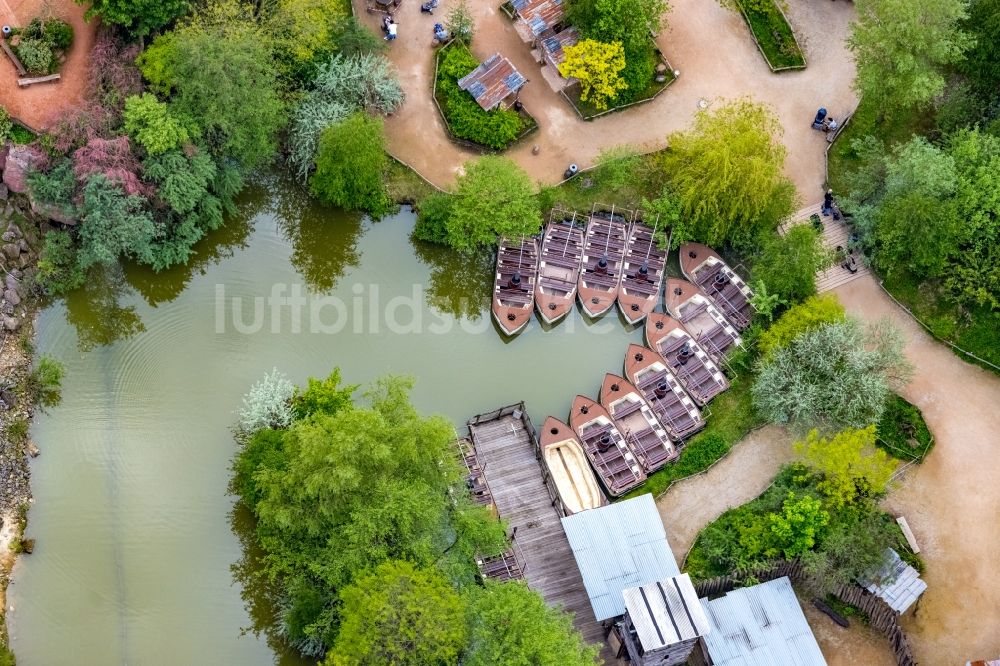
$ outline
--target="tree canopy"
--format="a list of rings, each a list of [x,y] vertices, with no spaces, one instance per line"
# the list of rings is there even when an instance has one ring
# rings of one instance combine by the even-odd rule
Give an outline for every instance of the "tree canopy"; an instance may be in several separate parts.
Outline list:
[[[384,185],[384,178],[388,163],[381,119],[361,113],[355,113],[342,121],[328,127],[321,135],[316,158],[316,170],[310,178],[310,190],[321,200],[348,210],[358,210],[366,212],[378,219],[392,210],[393,204]]]
[[[380,666],[386,664],[401,666],[455,665],[466,638],[465,607],[461,598],[447,580],[432,570],[420,570],[409,562],[394,560],[381,563],[372,574],[358,579],[342,591],[340,598],[342,604],[340,628],[335,642],[324,663],[328,666]]]
[[[467,493],[451,491],[463,487],[461,466],[454,451],[454,428],[444,417],[421,417],[409,403],[410,381],[399,378],[382,379],[367,393],[368,405],[353,405],[349,398],[355,387],[340,388],[336,374],[326,382],[315,382],[293,405],[301,417],[277,435],[265,429],[252,436],[236,458],[237,488],[258,519],[257,538],[267,554],[265,576],[279,583],[282,599],[284,633],[296,648],[309,656],[322,656],[335,639],[339,620],[337,596],[361,574],[389,560],[403,559],[422,569],[435,568],[453,583],[469,584],[475,577],[475,554],[492,555],[506,548],[505,527],[484,508],[473,504]]]
[[[813,296],[787,310],[769,328],[762,332],[758,340],[758,347],[764,360],[768,358],[776,351],[788,345],[800,335],[828,323],[843,321],[847,317],[844,308],[833,294],[827,293],[819,296]]]
[[[85,16],[89,19],[98,15],[104,23],[119,26],[135,37],[143,37],[162,28],[188,12],[192,5],[191,0],[76,0],[80,4],[91,4]]]
[[[768,291],[784,301],[790,303],[798,302],[816,293],[815,277],[817,272],[828,266],[830,258],[829,253],[823,246],[820,233],[807,223],[794,226],[783,235],[772,234],[764,241],[761,252],[754,262],[752,271],[754,279],[763,281],[768,286]]]
[[[598,650],[595,646],[587,645],[572,625],[570,616],[548,606],[537,592],[518,582],[500,583],[487,582],[484,589],[472,589],[469,593],[469,631],[468,648],[462,659],[463,666],[492,666],[503,663],[507,666],[593,666],[597,661]]]
[[[826,324],[800,334],[788,345],[777,350],[763,362],[752,390],[754,404],[763,415],[771,421],[808,427],[823,426],[832,428],[863,427],[878,421],[893,390],[900,388],[909,375],[911,369],[902,352],[903,342],[900,332],[885,321],[865,329],[854,318]]]
[[[501,235],[513,238],[532,235],[538,232],[542,223],[540,210],[528,175],[509,158],[486,156],[466,164],[465,173],[459,177],[450,212],[445,224],[447,244],[460,251],[469,252],[478,248],[494,246]]]
[[[884,493],[897,465],[886,452],[875,447],[876,425],[871,425],[863,429],[848,429],[829,437],[822,437],[816,429],[810,432],[805,440],[796,443],[796,450],[800,453],[805,464],[823,477],[817,486],[831,504],[838,508],[854,502],[859,498],[874,498]]]
[[[786,151],[778,140],[781,130],[778,120],[770,109],[746,99],[740,99],[726,104],[713,111],[699,111],[692,129],[669,136],[669,147],[664,156],[664,167],[681,210],[684,236],[713,245],[729,243],[746,246],[754,243],[760,234],[771,231],[795,209],[795,188],[783,172]]]
[[[620,73],[626,66],[625,54],[620,42],[606,43],[591,39],[586,39],[564,48],[564,59],[558,66],[559,73],[564,77],[577,79],[581,87],[580,100],[589,101],[598,109],[607,109],[609,101],[616,99],[620,91],[629,88]]]
[[[883,114],[891,114],[894,109],[925,106],[945,88],[944,67],[958,62],[971,41],[959,26],[966,16],[967,3],[963,0],[856,0],[855,5],[858,15],[847,44],[854,53],[857,65],[856,87],[863,97]]]

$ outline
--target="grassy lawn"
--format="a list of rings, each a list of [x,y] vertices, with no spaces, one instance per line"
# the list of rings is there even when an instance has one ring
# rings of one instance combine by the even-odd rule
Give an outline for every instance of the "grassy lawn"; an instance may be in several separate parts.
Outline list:
[[[665,176],[660,161],[660,152],[625,159],[634,160],[627,167],[628,175],[624,178],[615,168],[599,167],[581,173],[564,183],[554,187],[543,187],[539,196],[544,215],[555,206],[584,213],[589,213],[594,203],[613,205],[635,210],[641,206],[643,198],[654,199],[659,196],[665,183]]]
[[[759,44],[772,70],[792,68],[802,68],[806,66],[805,60],[791,27],[773,0],[737,0],[754,36]]]
[[[949,301],[938,284],[927,281],[921,282],[905,271],[899,270],[884,278],[884,286],[890,293],[912,311],[918,319],[925,323],[936,337],[950,342],[995,365],[1000,366],[1000,313],[984,307],[974,308],[961,306]],[[963,359],[1000,374],[997,369],[984,364],[967,355],[956,352]]]
[[[890,455],[900,460],[922,462],[933,447],[933,438],[918,408],[899,396],[893,396],[886,408],[882,418],[877,425],[877,437],[876,444]]]
[[[398,161],[390,156],[388,172],[385,176],[385,184],[392,200],[402,204],[414,204],[437,190],[409,167]]]

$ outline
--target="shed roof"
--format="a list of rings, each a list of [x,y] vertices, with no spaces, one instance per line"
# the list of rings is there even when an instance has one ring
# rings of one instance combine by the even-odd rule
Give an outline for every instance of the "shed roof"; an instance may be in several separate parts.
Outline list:
[[[897,552],[890,548],[885,551],[885,559],[882,567],[872,580],[865,583],[866,589],[882,599],[894,610],[899,613],[905,612],[922,594],[927,589],[927,584],[920,577],[916,570],[901,559]]]
[[[624,590],[679,576],[680,572],[668,543],[663,525],[651,494],[645,495],[568,516],[562,519],[562,524],[573,552],[597,620],[600,621],[625,614]]]
[[[688,573],[665,580],[624,590],[623,594],[626,609],[644,651],[652,651],[705,635],[711,629]]]
[[[540,44],[545,57],[553,66],[557,67],[565,59],[564,48],[570,46],[577,44],[579,40],[579,34],[577,30],[571,27],[541,39]]]
[[[537,37],[563,20],[565,16],[562,0],[510,0],[521,20],[528,26],[532,34]]]
[[[496,53],[458,81],[459,88],[468,91],[484,110],[491,110],[498,106],[506,97],[520,89],[527,81],[506,57]]]
[[[713,600],[701,600],[711,627],[704,640],[713,664],[717,666],[771,666],[778,663],[787,666],[826,666],[826,662],[804,615],[788,578],[783,577],[768,582],[731,591],[724,596]]]

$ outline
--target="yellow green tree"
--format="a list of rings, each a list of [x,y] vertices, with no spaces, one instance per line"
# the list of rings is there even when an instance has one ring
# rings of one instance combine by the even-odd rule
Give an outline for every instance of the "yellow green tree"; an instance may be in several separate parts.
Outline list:
[[[607,43],[591,39],[583,39],[575,45],[564,47],[564,60],[558,67],[560,74],[565,77],[578,79],[581,87],[581,101],[590,101],[597,109],[606,109],[609,102],[617,98],[618,94],[629,87],[621,75],[626,66],[624,50],[620,42]]]
[[[804,441],[796,443],[796,449],[801,454],[806,465],[824,477],[817,485],[818,489],[826,495],[830,504],[837,508],[853,502],[860,497],[872,497],[882,494],[886,489],[896,466],[890,456],[875,446],[876,426],[872,425],[866,428],[845,430],[829,438],[820,436],[817,430],[812,430]]]

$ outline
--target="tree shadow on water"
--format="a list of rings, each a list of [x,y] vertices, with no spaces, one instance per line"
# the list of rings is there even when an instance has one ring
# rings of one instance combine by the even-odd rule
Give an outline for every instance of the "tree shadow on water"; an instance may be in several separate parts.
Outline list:
[[[241,588],[240,593],[251,625],[242,629],[242,635],[251,634],[259,638],[263,637],[269,647],[274,653],[274,663],[279,666],[299,666],[314,665],[317,661],[304,658],[284,641],[279,631],[278,590],[264,577],[262,560],[265,555],[255,536],[256,520],[251,511],[241,502],[237,502],[230,514],[230,526],[241,545],[243,554],[239,561],[231,565],[232,578]]]
[[[85,286],[65,296],[67,322],[76,329],[80,351],[88,351],[99,346],[109,345],[119,340],[125,340],[146,330],[134,305],[122,306],[122,301],[135,294],[127,282],[120,267],[102,267],[91,270]]]
[[[418,259],[430,268],[430,283],[427,288],[428,303],[438,310],[459,318],[466,318],[473,321],[477,320],[489,309],[493,285],[495,257],[491,252],[479,252],[472,254],[462,254],[443,246],[411,238],[413,249]]]
[[[330,293],[339,281],[352,268],[357,267],[362,257],[357,246],[366,224],[364,216],[321,205],[299,186],[290,180],[279,181],[274,202],[278,229],[292,246],[291,262],[310,289],[318,293]]]

